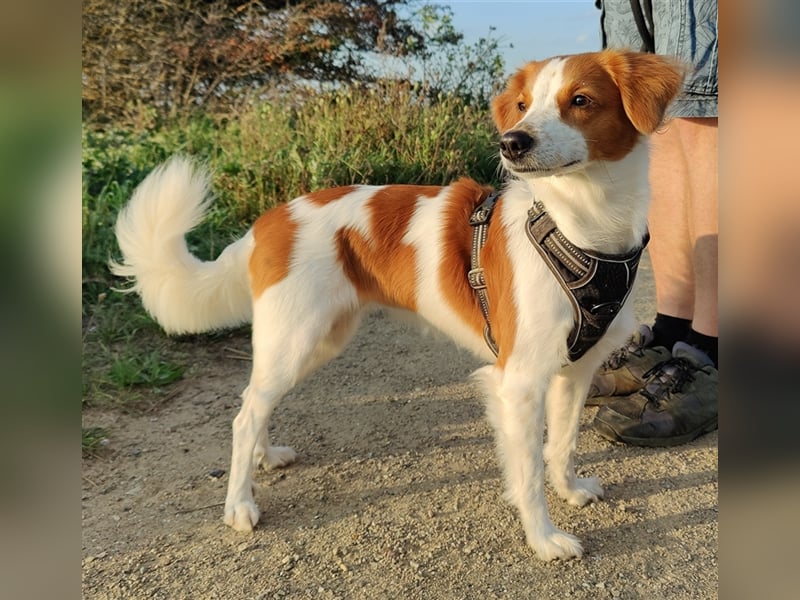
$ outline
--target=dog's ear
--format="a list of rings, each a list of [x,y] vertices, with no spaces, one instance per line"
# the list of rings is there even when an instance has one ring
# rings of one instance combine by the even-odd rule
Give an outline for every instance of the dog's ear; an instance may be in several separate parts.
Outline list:
[[[686,66],[668,57],[652,54],[629,51],[606,50],[601,53],[602,62],[614,80],[620,92],[624,110],[630,121],[639,132],[645,134],[652,134],[662,122],[667,108],[680,91],[687,71]]]

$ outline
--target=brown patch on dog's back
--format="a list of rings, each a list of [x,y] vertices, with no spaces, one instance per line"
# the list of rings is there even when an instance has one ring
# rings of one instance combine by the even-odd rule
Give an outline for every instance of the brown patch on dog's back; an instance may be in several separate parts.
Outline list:
[[[305,197],[309,202],[317,206],[321,206],[340,199],[355,190],[356,186],[344,186],[332,188],[324,189],[306,194]]]
[[[412,310],[416,309],[417,278],[416,273],[416,255],[413,247],[403,242],[419,198],[433,198],[441,191],[442,187],[432,186],[391,185],[380,189],[367,201],[369,216],[369,239],[354,228],[345,228],[337,231],[336,240],[339,260],[348,278],[364,301],[379,302],[391,306]]]
[[[272,286],[285,278],[289,272],[291,256],[297,231],[297,223],[291,219],[288,205],[284,204],[276,207],[263,214],[254,224],[252,228],[255,246],[251,255],[249,265],[253,298],[258,298],[266,288]]]

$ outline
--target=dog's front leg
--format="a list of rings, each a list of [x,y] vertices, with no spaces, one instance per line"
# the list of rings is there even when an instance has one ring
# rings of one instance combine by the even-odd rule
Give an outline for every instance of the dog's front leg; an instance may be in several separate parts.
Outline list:
[[[551,482],[557,493],[569,503],[575,506],[583,506],[603,497],[603,490],[599,481],[596,477],[580,478],[576,476],[574,464],[581,414],[590,383],[592,371],[585,365],[570,364],[554,377],[548,390],[546,401],[547,427],[547,441],[544,453]]]
[[[486,384],[489,397],[488,404],[488,415],[495,429],[499,454],[503,465],[506,481],[506,497],[519,511],[527,541],[541,559],[547,560],[580,557],[583,551],[579,540],[555,527],[549,517],[544,491],[544,464],[542,452],[544,417],[545,388],[526,374],[503,371],[494,367],[487,367],[478,373]]]

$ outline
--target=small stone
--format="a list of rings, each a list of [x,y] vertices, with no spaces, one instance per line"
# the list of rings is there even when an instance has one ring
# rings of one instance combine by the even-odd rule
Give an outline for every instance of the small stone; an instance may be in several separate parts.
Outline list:
[[[224,469],[214,469],[208,472],[208,477],[212,479],[218,479],[222,477],[226,472]]]

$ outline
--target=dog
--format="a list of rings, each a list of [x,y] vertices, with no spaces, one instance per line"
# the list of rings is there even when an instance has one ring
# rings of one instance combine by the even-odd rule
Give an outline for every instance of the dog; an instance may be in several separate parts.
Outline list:
[[[532,205],[542,207],[567,241],[591,256],[624,255],[641,246],[647,230],[648,192],[648,137],[659,127],[683,80],[681,66],[664,57],[630,51],[605,51],[532,61],[518,70],[490,105],[500,136],[500,158],[511,180],[492,199],[491,219],[484,222],[483,238],[476,242],[471,218],[492,190],[464,178],[444,187],[410,185],[346,186],[309,193],[265,212],[244,235],[209,263],[196,259],[187,248],[184,235],[201,221],[209,205],[209,177],[188,159],[176,156],[149,174],[117,217],[116,234],[125,261],[111,266],[115,274],[132,279],[146,309],[169,334],[196,333],[252,322],[253,369],[233,425],[232,457],[223,521],[236,530],[251,531],[261,516],[254,500],[252,475],[256,466],[281,467],[296,459],[292,448],[270,445],[269,418],[278,401],[302,379],[341,352],[353,334],[365,309],[376,304],[414,314],[488,362],[473,375],[483,388],[505,478],[506,497],[519,512],[527,543],[542,560],[579,558],[584,550],[577,538],[553,526],[545,500],[545,463],[553,489],[571,505],[583,506],[604,496],[597,478],[577,478],[574,467],[580,416],[593,373],[612,350],[620,346],[635,327],[631,302],[619,301],[617,314],[576,357],[567,345],[579,312],[530,235]],[[468,275],[480,273],[477,283]]]

